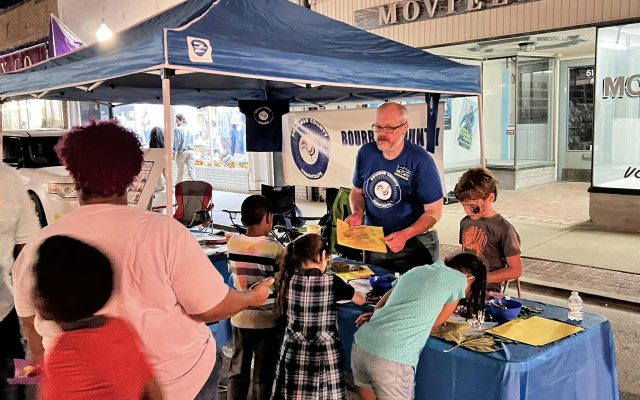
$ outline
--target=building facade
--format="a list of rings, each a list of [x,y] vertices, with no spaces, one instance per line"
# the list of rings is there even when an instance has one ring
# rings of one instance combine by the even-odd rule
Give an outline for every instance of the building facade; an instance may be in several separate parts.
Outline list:
[[[57,0],[28,0],[5,8],[0,4],[0,54],[6,53],[14,49],[32,45],[41,41],[49,35],[49,13],[57,14],[58,9]]]
[[[484,161],[498,178],[503,188],[515,189],[555,181],[590,181],[590,213],[593,224],[622,229],[640,230],[640,179],[633,174],[640,169],[640,148],[630,143],[640,143],[638,107],[640,84],[636,74],[640,71],[632,60],[640,59],[634,46],[640,36],[640,0],[424,0],[420,1],[364,0],[346,2],[338,0],[317,0],[310,2],[314,11],[382,36],[464,63],[476,64],[482,68],[483,94]],[[444,165],[449,187],[462,170],[480,163],[478,108],[475,98],[448,99],[445,115]],[[603,101],[603,88],[609,87],[609,98],[624,98],[617,107]],[[605,54],[622,65],[631,64],[625,71],[615,71],[615,65],[605,60]],[[608,125],[609,133],[597,133]],[[603,65],[602,72],[602,76],[596,65]]]

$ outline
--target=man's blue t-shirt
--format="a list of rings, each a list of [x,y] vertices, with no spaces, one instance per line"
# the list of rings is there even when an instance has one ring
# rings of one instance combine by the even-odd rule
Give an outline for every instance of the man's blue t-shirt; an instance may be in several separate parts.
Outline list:
[[[429,204],[443,198],[440,176],[434,161],[424,148],[405,140],[403,150],[399,156],[392,160],[386,160],[374,141],[362,146],[357,155],[356,164],[353,180],[354,187],[363,189],[366,203],[365,224],[373,226],[383,226],[385,235],[407,228],[417,221],[424,211],[424,204]]]

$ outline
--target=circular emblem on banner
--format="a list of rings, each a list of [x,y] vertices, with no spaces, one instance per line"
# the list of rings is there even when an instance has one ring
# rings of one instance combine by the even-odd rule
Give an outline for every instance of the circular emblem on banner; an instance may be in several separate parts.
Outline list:
[[[273,120],[274,116],[273,112],[269,107],[263,106],[264,107],[260,107],[255,110],[253,115],[256,122],[261,125],[266,125],[270,124]]]
[[[316,180],[322,178],[326,172],[329,164],[330,146],[330,139],[327,131],[317,120],[310,118],[301,118],[293,127],[291,133],[291,150],[295,164],[303,175],[309,179]]]
[[[387,171],[378,171],[371,175],[367,181],[366,190],[367,194],[374,205],[379,208],[390,208],[399,202],[401,197],[401,191],[400,186],[395,176]]]

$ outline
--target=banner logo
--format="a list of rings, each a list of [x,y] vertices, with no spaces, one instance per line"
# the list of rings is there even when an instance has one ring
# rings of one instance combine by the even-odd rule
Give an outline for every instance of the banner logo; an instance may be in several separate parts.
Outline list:
[[[273,121],[274,115],[273,111],[268,107],[264,106],[260,107],[255,110],[253,115],[256,122],[261,125],[267,125],[269,124]]]
[[[189,59],[193,62],[197,62],[212,63],[212,48],[208,39],[197,38],[189,36],[187,36],[188,51]]]
[[[317,120],[310,118],[301,118],[293,127],[291,134],[291,150],[295,164],[300,171],[306,178],[314,180],[322,178],[326,172],[329,164],[330,146],[330,139],[327,131]]]
[[[399,203],[401,196],[401,190],[397,178],[387,171],[378,171],[371,175],[367,181],[366,192],[370,200],[376,207],[385,209],[393,206]]]

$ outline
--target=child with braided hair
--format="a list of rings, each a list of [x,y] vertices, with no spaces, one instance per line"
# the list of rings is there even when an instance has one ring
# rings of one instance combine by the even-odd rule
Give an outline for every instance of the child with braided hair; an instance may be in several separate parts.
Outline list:
[[[361,399],[365,400],[388,399],[414,399],[415,371],[421,353],[428,340],[430,332],[440,327],[453,313],[461,299],[466,299],[466,308],[463,316],[470,320],[483,313],[486,288],[486,267],[479,257],[471,253],[460,253],[444,261],[437,261],[433,264],[415,267],[401,276],[394,283],[394,287],[388,291],[376,305],[373,313],[364,313],[357,318],[356,324],[359,328],[355,335],[351,356],[354,383],[358,388]]]
[[[272,399],[312,399],[341,400],[346,398],[345,384],[343,374],[343,357],[337,323],[336,301],[350,300],[359,305],[364,305],[365,297],[336,276],[327,274],[326,270],[330,257],[329,248],[319,234],[306,234],[296,239],[286,247],[278,276],[278,293],[276,299],[276,311],[278,316],[286,319],[286,327],[277,367]]]

